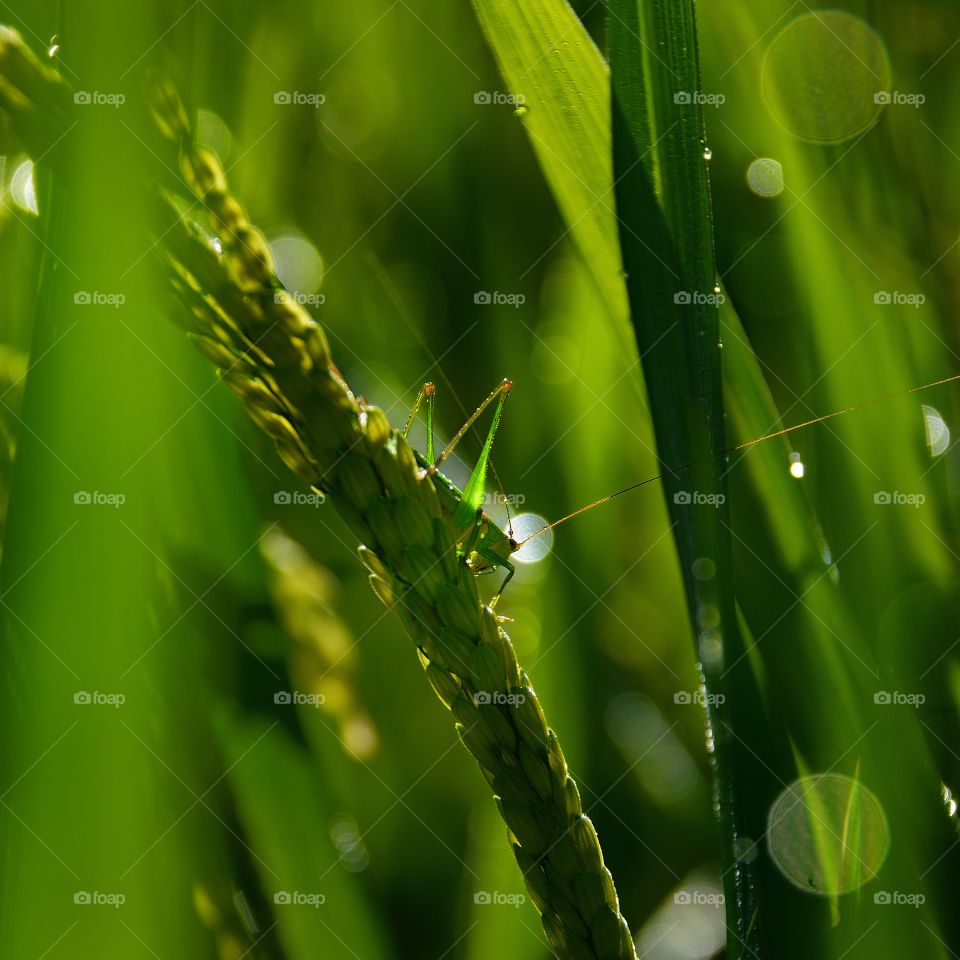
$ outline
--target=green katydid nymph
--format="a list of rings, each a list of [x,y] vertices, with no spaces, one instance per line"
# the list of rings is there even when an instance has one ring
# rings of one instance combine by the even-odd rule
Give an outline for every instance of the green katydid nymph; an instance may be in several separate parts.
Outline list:
[[[493,572],[501,566],[508,572],[497,593],[497,599],[516,571],[509,558],[521,547],[512,535],[501,530],[484,511],[482,506],[486,498],[486,478],[493,442],[500,423],[505,402],[513,383],[505,378],[488,396],[467,420],[439,455],[435,455],[433,406],[436,389],[434,383],[426,383],[421,389],[402,434],[406,438],[421,407],[425,405],[425,414],[427,438],[425,455],[417,454],[417,458],[433,479],[444,515],[452,522],[458,544],[471,571],[476,574]],[[496,406],[480,455],[462,491],[438,469],[487,408],[495,401]]]
[[[493,572],[501,567],[508,572],[495,595],[494,604],[517,571],[510,558],[527,543],[568,520],[626,493],[662,479],[665,473],[649,477],[590,503],[550,523],[519,541],[514,537],[508,509],[507,532],[502,531],[483,509],[486,496],[486,479],[494,439],[502,416],[504,405],[513,385],[511,380],[505,378],[487,397],[467,420],[439,455],[435,455],[433,406],[436,389],[433,383],[426,383],[421,389],[402,434],[406,438],[421,407],[425,405],[427,436],[425,455],[416,452],[417,460],[433,479],[444,514],[452,523],[458,545],[471,571],[477,574]],[[700,463],[730,454],[803,428],[883,402],[960,380],[960,373],[914,387],[898,393],[873,398],[769,433],[675,468],[670,473],[678,473]],[[479,457],[462,491],[438,469],[488,407],[496,402],[492,419]]]

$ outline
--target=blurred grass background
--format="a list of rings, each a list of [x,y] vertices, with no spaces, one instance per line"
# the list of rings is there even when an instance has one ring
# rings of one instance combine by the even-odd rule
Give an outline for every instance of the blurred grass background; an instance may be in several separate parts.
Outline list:
[[[516,384],[494,452],[498,477],[526,509],[551,519],[658,471],[638,368],[567,231],[513,105],[475,102],[477,93],[523,93],[532,118],[539,91],[506,87],[469,6],[360,0],[349,5],[145,2],[133,10],[115,0],[76,8],[13,2],[2,16],[42,51],[56,34],[65,75],[77,89],[126,94],[123,108],[97,107],[54,150],[71,150],[73,175],[55,188],[65,211],[53,233],[28,209],[21,152],[3,141],[2,345],[32,360],[23,404],[4,394],[4,431],[19,444],[3,558],[3,784],[0,942],[3,956],[546,957],[533,907],[475,902],[477,892],[523,892],[487,790],[436,703],[397,624],[373,603],[347,531],[325,506],[278,502],[298,487],[163,314],[138,182],[158,176],[159,162],[140,105],[140,76],[149,63],[170,72],[201,116],[200,128],[276,250],[289,287],[324,298],[314,304],[347,381],[401,424],[423,380],[436,380],[445,437],[503,375]],[[957,784],[957,460],[946,430],[957,423],[957,389],[949,385],[837,419],[729,458],[738,597],[774,748],[759,758],[755,804],[764,810],[800,772],[859,774],[884,803],[894,843],[878,880],[835,904],[785,883],[760,843],[770,956],[951,955],[960,942],[948,905],[956,872],[955,831],[937,791]],[[703,91],[726,99],[706,112],[726,359],[747,336],[776,408],[749,395],[733,364],[726,370],[732,444],[789,424],[957,372],[958,124],[950,108],[958,74],[958,12],[948,3],[845,6],[872,26],[890,69],[887,89],[926,95],[921,107],[892,103],[863,131],[857,115],[881,68],[856,43],[814,46],[765,94],[765,56],[805,6],[763,1],[748,8],[699,5]],[[702,712],[684,698],[698,683],[678,565],[662,496],[651,485],[558,528],[552,555],[518,574],[500,607],[578,782],[644,957],[711,957],[724,943],[722,910],[674,903],[676,890],[720,891]],[[766,156],[782,165],[783,192],[763,198],[747,186],[748,165]],[[874,906],[875,890],[926,894],[924,909]],[[76,490],[124,493],[123,509],[75,506]],[[828,126],[833,144],[801,139],[775,117]],[[122,308],[73,305],[78,289],[125,294]],[[74,692],[123,692],[123,708],[74,705]],[[877,690],[925,694],[923,708],[873,704]],[[73,903],[78,890],[124,894],[123,908]],[[276,692],[323,692],[324,707],[274,704]],[[578,4],[578,12],[604,48],[602,5]],[[919,508],[874,503],[878,490],[926,497]],[[520,307],[474,303],[479,290],[525,297]],[[322,106],[275,103],[278,91],[325,95]],[[326,897],[321,907],[273,902],[289,891]],[[921,305],[875,303],[879,291],[925,296]],[[304,546],[316,569],[277,536],[282,529]],[[823,94],[822,108],[807,116],[808,82]],[[469,445],[450,473],[462,481],[471,465]],[[802,480],[789,475],[791,450],[805,465]]]

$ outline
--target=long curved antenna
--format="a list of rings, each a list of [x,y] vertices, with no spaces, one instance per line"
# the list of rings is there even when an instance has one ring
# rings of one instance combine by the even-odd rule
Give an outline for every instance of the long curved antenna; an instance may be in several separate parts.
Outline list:
[[[795,424],[728,448],[718,453],[699,458],[679,467],[630,485],[598,500],[586,505],[559,519],[550,523],[518,543],[517,549],[549,530],[593,508],[631,491],[663,478],[669,474],[675,474],[700,464],[827,420],[871,406],[928,389],[960,380],[960,373],[952,376],[934,381],[899,392],[886,395],[861,402],[812,419]]]
[[[442,368],[410,314],[398,290],[378,259],[368,252],[366,259],[404,322],[425,353],[431,357],[446,388],[459,407],[462,415],[467,418],[467,409],[446,373]],[[488,467],[503,498],[507,516],[507,523],[510,536],[512,536],[512,521],[504,485],[491,458]],[[479,442],[480,436],[474,428],[471,432]]]

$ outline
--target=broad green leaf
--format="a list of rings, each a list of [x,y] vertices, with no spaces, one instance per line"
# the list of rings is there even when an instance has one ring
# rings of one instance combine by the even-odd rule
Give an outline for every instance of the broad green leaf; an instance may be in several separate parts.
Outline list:
[[[594,279],[620,336],[633,349],[627,321],[627,301],[617,237],[612,169],[608,68],[590,35],[566,0],[531,0],[522,4],[505,0],[473,0],[477,15],[505,80],[514,95],[524,98],[519,111],[534,151],[569,232]]]

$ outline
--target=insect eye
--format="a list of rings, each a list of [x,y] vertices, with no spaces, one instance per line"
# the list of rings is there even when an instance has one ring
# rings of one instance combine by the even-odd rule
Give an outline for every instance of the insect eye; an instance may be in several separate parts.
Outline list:
[[[511,536],[509,539],[509,545],[511,553],[516,551],[519,547],[519,543]]]

